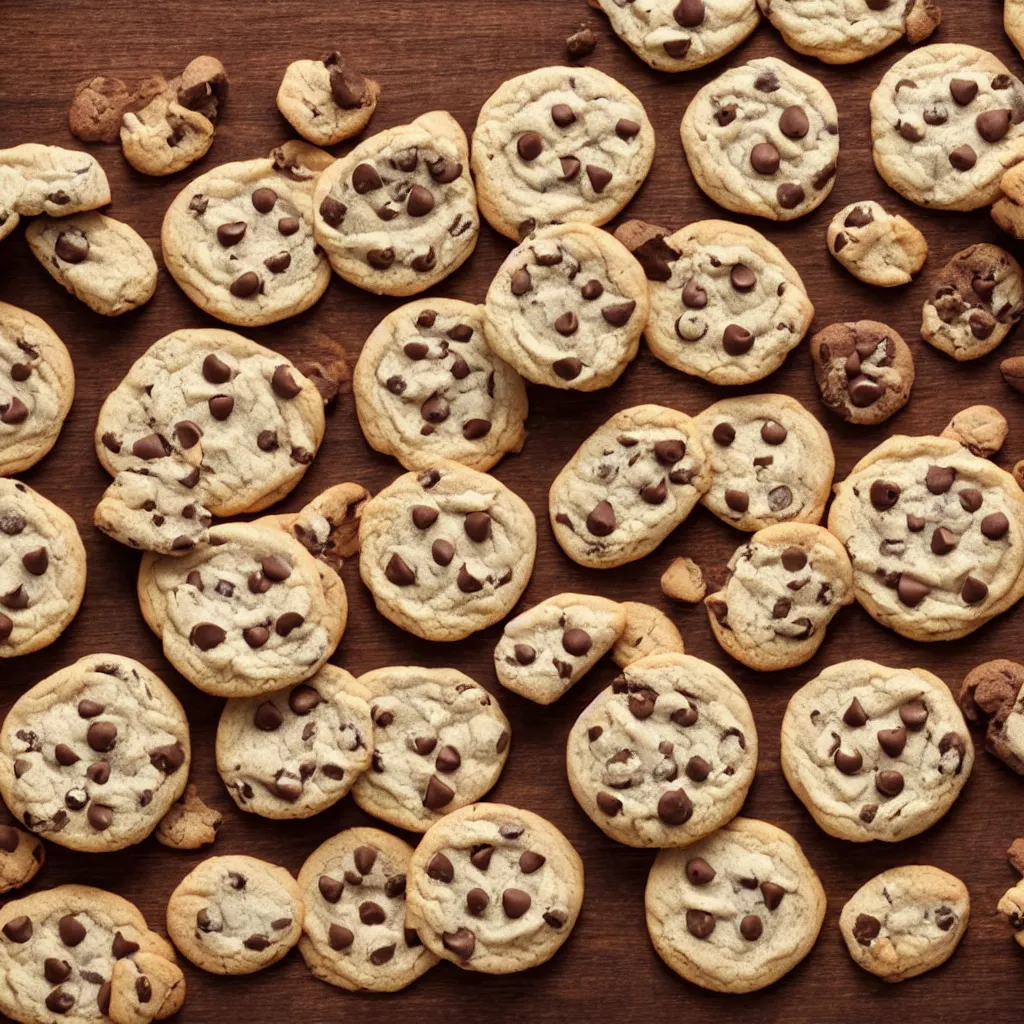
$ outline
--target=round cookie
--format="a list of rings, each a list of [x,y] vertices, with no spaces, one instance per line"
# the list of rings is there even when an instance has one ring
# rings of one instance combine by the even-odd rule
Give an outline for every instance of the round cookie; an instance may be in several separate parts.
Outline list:
[[[970,915],[970,900],[967,888],[960,879],[935,867],[923,865],[906,865],[884,871],[865,883],[842,908],[839,928],[851,956],[859,966],[889,982],[898,982],[920,975],[941,965],[954,953],[967,928]]]
[[[9,824],[0,824],[0,895],[28,883],[38,873],[45,860],[45,846],[39,838]]]
[[[424,832],[444,815],[483,797],[495,784],[509,755],[510,725],[497,702],[471,678],[456,670],[397,666],[368,672],[357,680],[368,693],[374,727],[372,767],[357,780],[351,792],[356,803],[366,812],[407,831]]]
[[[681,138],[689,167],[701,189],[718,204],[735,212],[784,221],[805,215],[823,203],[834,185],[839,154],[838,112],[831,96],[819,81],[776,58],[767,56],[728,70],[698,91],[688,106],[681,124]]]
[[[42,319],[27,311],[5,303],[0,303],[0,477],[23,472],[44,457],[53,448],[72,403],[75,391],[75,373],[69,352],[59,337]]]
[[[408,872],[407,922],[432,952],[467,970],[491,974],[509,974],[547,962],[567,940],[578,918],[584,895],[584,867],[578,853],[555,826],[535,813],[502,804],[480,803],[460,809],[432,826],[413,853]]]
[[[336,50],[319,60],[297,60],[287,67],[276,97],[276,104],[280,112],[300,135],[317,146],[330,146],[356,135],[364,129],[375,111],[380,91],[379,83],[364,76],[347,64]]]
[[[974,405],[961,410],[955,414],[939,436],[955,440],[976,456],[991,458],[1001,449],[1008,435],[1009,426],[1005,417],[995,407],[984,405]]]
[[[490,348],[530,382],[564,389],[591,391],[612,385],[636,355],[649,310],[648,287],[641,266],[614,236],[585,224],[571,223],[539,228],[508,255],[490,284],[485,303],[485,330]]]
[[[904,197],[924,207],[954,210],[971,210],[992,204],[999,196],[999,184],[1004,171],[1024,158],[1024,132],[1017,111],[1024,110],[1024,87],[992,53],[961,43],[932,44],[909,53],[890,68],[872,94],[870,106],[874,164],[885,181]]]
[[[363,345],[353,373],[353,394],[362,432],[374,449],[396,457],[406,469],[420,468],[441,457],[483,471],[490,469],[507,452],[520,452],[526,437],[524,423],[528,410],[526,387],[517,373],[491,350],[485,337],[483,307],[453,299],[435,298],[409,302],[388,314],[376,327]]]
[[[971,726],[985,728],[985,749],[1001,760],[1016,773],[1024,775],[1024,699],[1021,694],[1024,687],[1024,665],[1005,659],[998,659],[979,664],[967,674],[962,683],[958,701],[965,718]]]
[[[724,650],[743,664],[758,671],[774,671],[797,667],[812,658],[823,642],[827,627],[840,608],[854,601],[852,568],[844,547],[823,527],[800,523],[785,523],[768,527],[755,533],[730,559],[726,584],[705,599],[713,634]]]
[[[836,488],[836,496],[829,513],[828,528],[845,546],[853,564],[856,598],[874,619],[901,634],[917,640],[947,640],[961,638],[1013,605],[1024,593],[1024,496],[1013,477],[948,438],[893,436],[865,456]]]
[[[454,272],[472,254],[480,229],[474,186],[469,173],[468,145],[462,128],[447,111],[431,111],[407,125],[396,126],[366,139],[328,168],[318,180],[314,196],[314,229],[317,242],[323,247],[335,272],[348,282],[376,294],[406,296],[422,292]]]
[[[190,764],[189,726],[180,702],[156,675],[132,659],[110,654],[93,654],[40,681],[20,697],[8,713],[0,733],[0,793],[9,809],[32,831],[61,846],[85,852],[107,852],[123,849],[145,839],[185,788]]]
[[[909,283],[922,268],[928,256],[928,246],[924,235],[906,219],[897,214],[890,214],[876,201],[864,201],[846,206],[834,216],[827,229],[827,249],[857,279],[879,287],[896,287]]]
[[[348,672],[327,663],[310,679],[291,688],[251,698],[228,700],[221,714],[216,735],[217,769],[238,808],[272,819],[307,818],[330,807],[347,794],[359,776],[370,767],[374,732],[365,690]]]
[[[867,660],[850,660],[833,665],[792,694],[782,723],[781,764],[788,783],[821,828],[829,834],[853,842],[896,842],[918,834],[937,822],[953,804],[970,775],[974,759],[973,746],[960,711],[942,679],[922,669],[892,669]]]
[[[61,509],[19,481],[0,478],[0,659],[32,653],[54,642],[63,632],[78,612],[84,593],[86,578],[86,553],[74,521]]]
[[[642,658],[659,653],[685,653],[683,639],[678,629],[667,615],[651,605],[638,602],[623,602],[620,606],[625,612],[626,620],[625,629],[612,648],[612,658],[621,669]]]
[[[0,149],[0,239],[6,237],[16,226],[21,216],[37,216],[41,214],[57,217],[99,208],[111,202],[109,185],[104,171],[96,159],[86,152],[27,142],[9,149]]]
[[[651,552],[686,519],[710,483],[710,464],[695,420],[678,411],[657,405],[643,405],[620,411],[587,438],[552,483],[549,493],[549,517],[558,544],[576,563],[592,568],[611,568],[640,558]]]
[[[816,381],[825,406],[844,421],[861,425],[876,425],[888,419],[903,407],[909,399],[915,376],[914,360],[910,348],[901,336],[889,326],[877,321],[863,320],[855,322],[831,324],[812,336],[810,343],[810,353]]]
[[[530,506],[495,478],[452,462],[437,459],[432,468],[400,476],[368,502],[362,512],[359,529],[361,578],[372,594],[378,611],[396,625],[426,640],[457,641],[500,620],[516,605],[532,574],[536,548],[536,525]]]
[[[406,924],[407,869],[413,848],[395,836],[373,828],[349,828],[325,841],[307,858],[298,875],[298,883],[307,909],[298,949],[315,977],[349,991],[393,992],[405,988],[437,963],[439,958],[423,945],[416,931]]]
[[[739,811],[756,771],[758,742],[755,724],[747,701],[735,683],[713,665],[685,654],[656,654],[634,662],[582,712],[570,731],[567,746],[567,767],[570,786],[578,803],[599,828],[616,841],[635,847],[685,847],[725,824]]]
[[[711,405],[696,418],[699,434],[709,455],[712,481],[701,502],[721,520],[741,530],[752,532],[780,522],[818,523],[823,515],[834,473],[834,458],[829,437],[819,422],[795,400],[779,393],[725,399]]]
[[[738,817],[686,849],[661,850],[651,867],[644,896],[648,931],[657,953],[671,969],[693,984],[718,992],[743,993],[758,990],[781,978],[805,957],[817,940],[826,912],[826,897],[820,881],[797,842],[788,833],[764,821]]]

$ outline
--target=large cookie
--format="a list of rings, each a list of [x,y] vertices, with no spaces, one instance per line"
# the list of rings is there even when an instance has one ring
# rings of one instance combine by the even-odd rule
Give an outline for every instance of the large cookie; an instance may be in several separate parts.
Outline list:
[[[923,234],[903,216],[888,213],[879,203],[870,200],[847,205],[834,216],[827,229],[827,246],[830,253],[854,276],[866,283],[880,287],[895,287],[909,283],[922,268],[928,256],[928,244]]]
[[[959,696],[959,704],[966,720],[972,727],[985,727],[984,748],[997,757],[1018,774],[1024,774],[1024,665],[1005,659],[997,659],[977,665],[964,677]]]
[[[380,90],[378,82],[364,76],[347,64],[338,51],[333,51],[320,60],[297,59],[287,67],[276,97],[277,108],[299,134],[317,146],[332,146],[363,131],[375,111]]]

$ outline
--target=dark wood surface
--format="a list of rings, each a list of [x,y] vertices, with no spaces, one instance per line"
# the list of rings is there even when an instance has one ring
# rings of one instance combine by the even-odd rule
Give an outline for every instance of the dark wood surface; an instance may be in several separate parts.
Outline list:
[[[584,438],[616,410],[652,400],[693,413],[727,393],[783,392],[798,398],[826,424],[836,452],[838,479],[889,433],[938,433],[961,406],[983,402],[999,406],[1012,424],[998,463],[1008,468],[1024,453],[1024,409],[997,371],[1000,359],[1019,350],[1014,336],[989,357],[961,366],[919,340],[920,309],[929,281],[953,252],[982,239],[1015,248],[986,215],[927,212],[900,199],[875,173],[869,156],[869,92],[906,44],[851,67],[830,68],[790,52],[766,22],[739,50],[707,69],[678,76],[658,75],[635,58],[584,0],[398,0],[379,5],[288,0],[0,0],[0,147],[31,141],[76,147],[65,118],[75,82],[98,73],[174,72],[200,52],[220,56],[231,75],[231,95],[212,150],[200,164],[168,179],[147,179],[129,169],[116,146],[91,147],[109,176],[114,199],[108,212],[139,229],[158,255],[163,211],[192,177],[222,162],[259,156],[292,134],[273,103],[286,64],[337,47],[382,83],[382,97],[369,131],[408,121],[428,109],[447,108],[470,133],[480,105],[505,78],[562,60],[565,34],[586,20],[600,36],[590,63],[622,80],[642,99],[658,133],[653,173],[626,213],[671,226],[725,214],[699,192],[686,166],[678,136],[679,120],[694,91],[729,65],[774,54],[819,77],[833,93],[841,114],[841,165],[833,194],[819,210],[791,225],[750,222],[780,246],[801,273],[817,309],[816,325],[868,317],[885,320],[908,340],[917,362],[917,381],[908,407],[875,429],[843,426],[823,409],[814,384],[805,342],[772,377],[748,389],[718,389],[664,367],[645,349],[614,387],[587,396],[530,388],[529,438],[522,454],[504,459],[494,473],[532,504],[540,528],[536,569],[522,607],[565,589],[654,603],[678,622],[689,653],[708,659],[737,679],[754,709],[761,745],[759,772],[743,811],[792,831],[821,877],[830,901],[819,943],[803,963],[775,986],[749,997],[716,996],[683,981],[662,964],[650,945],[644,924],[643,889],[654,852],[628,849],[605,838],[574,803],[566,783],[563,742],[576,715],[616,672],[606,660],[555,705],[544,709],[503,691],[498,696],[514,726],[511,758],[491,797],[540,812],[559,826],[584,857],[587,884],[582,916],[571,939],[549,965],[518,975],[487,978],[443,963],[401,994],[385,997],[350,995],[314,980],[296,952],[263,973],[237,979],[213,977],[186,964],[189,988],[182,1024],[220,1024],[243,1017],[258,1022],[409,1019],[560,1021],[584,1014],[591,1020],[826,1021],[877,1017],[964,1022],[1012,1018],[1024,960],[994,905],[1016,878],[1003,853],[1024,827],[1024,781],[980,750],[972,778],[948,815],[925,834],[896,845],[844,843],[821,832],[784,783],[778,762],[780,720],[790,693],[831,663],[857,656],[935,671],[955,690],[968,669],[982,660],[1021,652],[1024,604],[956,644],[914,644],[880,627],[856,605],[839,612],[816,659],[792,672],[758,675],[731,661],[715,644],[702,607],[674,605],[660,594],[659,575],[673,557],[686,553],[705,566],[724,562],[744,539],[701,508],[648,558],[613,571],[583,570],[561,554],[547,524],[546,493],[550,481]],[[80,614],[57,644],[31,656],[0,662],[0,713],[37,680],[87,653],[112,651],[139,659],[163,677],[186,704],[193,737],[193,781],[226,818],[218,840],[208,851],[178,854],[149,841],[122,853],[89,856],[50,846],[48,862],[28,891],[72,881],[106,887],[136,902],[161,931],[167,897],[182,876],[209,853],[250,853],[297,870],[313,847],[343,827],[373,822],[347,801],[307,822],[272,822],[238,812],[216,775],[213,742],[221,702],[194,689],[170,668],[139,614],[133,589],[138,556],[94,531],[91,513],[108,480],[92,453],[92,431],[101,402],[145,348],[174,328],[216,325],[186,299],[162,268],[156,297],[140,311],[108,321],[63,292],[30,255],[21,228],[0,246],[0,298],[43,316],[69,345],[79,379],[75,403],[55,450],[23,478],[74,515],[89,552],[88,588]],[[909,863],[932,863],[966,880],[974,911],[966,938],[948,965],[917,980],[890,987],[853,965],[838,933],[839,910],[852,893],[878,870]],[[871,197],[906,215],[926,233],[933,254],[918,282],[888,293],[858,283],[825,253],[825,225],[842,205]],[[492,661],[497,626],[454,646],[417,641],[378,616],[352,562],[343,570],[351,608],[349,627],[334,660],[356,674],[395,662],[458,667],[497,693]],[[321,303],[296,320],[243,333],[296,359],[321,332],[344,347],[351,363],[374,324],[399,301],[370,297],[335,278]],[[330,412],[322,453],[281,509],[296,509],[328,484],[352,479],[376,491],[400,473],[398,464],[373,452],[361,437],[350,393]],[[985,46],[1020,74],[1024,65],[1002,31],[1002,2],[944,0],[945,23],[934,39]],[[484,225],[474,258],[433,292],[479,302],[510,245]]]

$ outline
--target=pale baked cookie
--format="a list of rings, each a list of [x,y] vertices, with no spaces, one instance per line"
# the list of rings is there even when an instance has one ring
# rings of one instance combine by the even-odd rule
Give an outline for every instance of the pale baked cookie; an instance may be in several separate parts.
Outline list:
[[[1015,772],[1024,776],[1024,665],[1005,659],[998,659],[978,665],[964,677],[959,696],[959,704],[966,720],[972,726],[985,729],[985,749],[1001,760]]]
[[[613,646],[611,652],[612,658],[620,668],[624,668],[636,661],[653,654],[664,653],[685,653],[683,639],[677,627],[663,612],[651,605],[638,602],[623,602],[620,606],[625,612],[626,620],[625,629]]]
[[[845,546],[853,564],[856,598],[874,619],[903,635],[918,640],[948,640],[965,636],[1015,603],[1024,593],[1024,496],[1012,476],[947,438],[893,436],[865,456],[836,488],[836,497],[829,512],[828,527]]]
[[[82,659],[39,682],[20,697],[8,713],[0,733],[0,792],[8,808],[32,831],[61,846],[86,852],[108,852],[122,849],[145,839],[185,788],[190,764],[189,726],[180,702],[155,674],[131,658],[98,653]]]
[[[838,114],[832,97],[818,80],[771,56],[729,69],[698,91],[686,110],[681,125],[681,138],[689,167],[701,189],[718,204],[735,212],[761,216],[773,220],[790,220],[811,212],[827,198],[834,184],[839,154]]]
[[[141,912],[130,902],[110,892],[82,885],[63,885],[6,903],[0,910],[0,971],[6,982],[0,989],[0,1011],[23,1024],[52,1024],[57,1020],[83,1024],[98,1024],[109,1019],[115,1024],[142,1024],[172,1016],[183,1006],[187,985],[168,941],[149,929]]]
[[[432,468],[401,476],[366,504],[360,520],[360,576],[372,594],[378,611],[396,625],[426,640],[457,641],[502,619],[518,601],[532,573],[536,549],[536,524],[530,506],[495,478],[452,462],[437,460]]]
[[[364,129],[375,111],[380,91],[378,82],[364,76],[348,64],[336,50],[319,60],[297,60],[287,67],[276,97],[277,108],[301,136],[319,146],[330,146],[356,135]]]
[[[357,780],[352,790],[353,799],[365,812],[409,831],[424,832],[444,815],[483,797],[495,784],[507,760],[511,726],[496,701],[472,679],[457,670],[399,666],[374,670],[359,677],[359,684],[366,689],[374,725],[372,767]]]
[[[219,719],[216,740],[217,769],[238,808],[272,819],[307,818],[330,807],[347,794],[359,776],[370,767],[374,731],[367,700],[369,693],[346,670],[327,664],[305,683],[248,699],[229,699]]]
[[[840,608],[854,601],[852,568],[844,547],[823,527],[801,523],[782,523],[762,529],[734,553],[728,565],[728,579],[722,587],[704,600],[715,639],[733,657],[754,670],[773,671],[796,667],[811,659],[822,644],[827,627]]]
[[[946,685],[938,677],[922,669],[892,669],[867,660],[852,660],[833,665],[795,692],[789,702],[782,725],[781,764],[788,783],[822,829],[833,836],[855,842],[904,840],[925,830],[941,818],[956,799],[970,775],[975,753],[963,717]]]
[[[977,456],[991,458],[1001,449],[1008,435],[1009,426],[1005,417],[995,407],[984,405],[974,405],[966,408],[955,414],[939,436],[955,440]]]
[[[1019,239],[1024,238],[1024,165],[1018,164],[1007,170],[1000,180],[999,194],[992,206],[990,212],[995,223],[1004,231]],[[1024,16],[1022,16],[1022,29],[1024,29]]]
[[[350,991],[394,992],[406,987],[439,962],[439,958],[423,945],[416,931],[406,924],[407,869],[413,848],[395,836],[373,828],[349,828],[327,840],[309,855],[297,876],[306,909],[299,949],[311,972],[321,980]]]
[[[1024,111],[1024,87],[993,54],[963,43],[933,44],[911,52],[891,66],[870,98],[874,165],[889,185],[906,198],[924,207],[969,211],[990,204],[999,197],[999,184],[1005,170],[1024,158],[1024,131],[1018,111]]]
[[[172,849],[183,850],[194,850],[213,843],[224,817],[202,801],[194,784],[189,783],[183,796],[175,802],[157,825],[154,834],[160,844]]]
[[[690,558],[682,557],[673,560],[662,574],[660,583],[662,591],[669,598],[688,603],[697,603],[703,600],[708,589],[700,566]]]
[[[551,704],[578,682],[615,644],[625,629],[626,619],[624,606],[598,596],[563,593],[547,599],[507,622],[494,652],[494,664],[498,680],[505,688],[541,705]]]
[[[752,532],[780,522],[818,523],[823,515],[834,473],[834,457],[827,431],[801,404],[788,396],[764,394],[725,399],[711,405],[695,419],[710,461],[711,483],[701,502],[721,520],[741,530]]]
[[[764,821],[738,817],[688,848],[661,851],[652,865],[645,892],[646,924],[656,951],[671,969],[698,986],[720,992],[741,993],[759,990],[782,977],[806,956],[818,937],[826,911],[826,897],[820,881],[797,842],[788,833]]]
[[[566,222],[600,225],[610,220],[632,199],[649,172],[655,152],[655,132],[639,99],[618,81],[591,67],[546,67],[505,81],[483,104],[472,139],[472,164],[481,212],[495,230],[518,242],[537,227]]]
[[[490,349],[484,330],[484,307],[454,299],[436,298],[413,301],[394,310],[380,322],[363,345],[353,373],[353,390],[357,414],[364,435],[375,450],[395,456],[407,469],[416,469],[442,457],[486,472],[507,452],[521,450],[526,434],[524,423],[528,409],[526,387],[517,373]]]
[[[888,213],[878,202],[864,201],[846,206],[834,216],[827,229],[827,249],[857,279],[879,287],[895,287],[909,283],[922,268],[928,256],[928,244],[923,234],[901,215]]]
[[[64,511],[19,481],[0,478],[0,660],[37,651],[55,641],[75,617],[82,602],[86,579],[86,553],[75,523]]]
[[[1015,941],[1024,948],[1024,877],[1016,885],[1007,891],[999,901],[997,908],[998,912],[1006,918],[1008,924],[1013,928]],[[1024,873],[1024,839],[1015,839],[1007,851],[1007,857],[1011,865],[1019,872]]]
[[[214,974],[229,975],[249,974],[267,967],[281,959],[297,943],[302,932],[304,913],[303,893],[296,881],[285,868],[248,856],[235,855],[209,858],[199,863],[179,884],[171,895],[167,907],[166,930],[177,949],[196,966]]]
[[[587,438],[552,483],[549,494],[549,517],[557,542],[573,561],[592,568],[611,568],[650,554],[689,514],[710,484],[710,463],[695,420],[678,411],[657,405],[643,405],[620,411]]]
[[[45,861],[45,846],[39,838],[11,825],[0,824],[0,895],[28,883],[38,872]]]
[[[535,813],[502,804],[478,803],[451,814],[430,828],[411,857],[408,876],[407,921],[433,953],[467,970],[506,975],[547,962],[567,940],[579,916],[584,894],[584,867],[578,853],[555,826]]]
[[[318,181],[313,201],[315,239],[325,250],[334,270],[346,281],[376,294],[404,296],[422,292],[454,272],[472,253],[480,231],[476,194],[469,170],[468,144],[462,128],[447,111],[431,111],[407,125],[396,126],[368,138],[331,165]]]
[[[889,982],[899,982],[934,969],[948,960],[955,951],[966,930],[970,915],[970,898],[967,888],[960,879],[935,867],[924,865],[906,865],[884,871],[865,883],[842,908],[839,928],[851,956],[859,966]]]
[[[758,739],[753,717],[743,693],[723,672],[707,662],[682,654],[656,654],[634,662],[582,712],[570,732],[567,745],[568,778],[575,798],[594,823],[611,838],[634,847],[687,846],[728,822],[741,808],[757,767]]]

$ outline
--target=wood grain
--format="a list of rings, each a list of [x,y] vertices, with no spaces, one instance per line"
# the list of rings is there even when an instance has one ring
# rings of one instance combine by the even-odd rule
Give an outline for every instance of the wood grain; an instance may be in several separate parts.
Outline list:
[[[742,685],[754,709],[761,740],[760,770],[744,811],[792,831],[819,872],[829,897],[828,918],[817,945],[805,962],[774,987],[749,997],[716,997],[681,980],[659,961],[645,933],[642,892],[653,853],[628,849],[605,839],[572,801],[564,772],[564,740],[578,712],[615,674],[604,663],[554,706],[542,709],[503,691],[499,697],[513,724],[512,758],[492,797],[541,812],[558,825],[582,854],[587,874],[583,917],[569,942],[549,965],[515,977],[477,977],[444,963],[406,991],[388,998],[349,995],[312,979],[296,952],[268,971],[242,979],[216,979],[186,965],[189,987],[182,1023],[333,1021],[348,1013],[366,1021],[439,1019],[560,1021],[584,1014],[591,1020],[781,1020],[813,1024],[841,1018],[1004,1020],[1024,962],[994,904],[1015,878],[1003,851],[1023,827],[1022,780],[982,752],[961,799],[939,825],[903,844],[858,846],[825,837],[788,789],[778,766],[780,721],[789,694],[827,665],[854,656],[929,668],[955,687],[978,661],[1021,651],[1024,605],[956,644],[922,645],[899,639],[854,606],[841,611],[816,659],[793,672],[759,676],[731,661],[713,641],[703,608],[673,605],[661,596],[657,579],[670,558],[687,553],[706,566],[724,562],[744,537],[699,510],[649,558],[614,571],[587,571],[570,562],[555,545],[546,521],[547,485],[582,440],[615,410],[652,400],[694,413],[725,393],[784,392],[798,398],[826,424],[836,451],[838,479],[889,433],[938,433],[959,408],[981,401],[999,406],[1011,422],[1010,439],[997,461],[1008,468],[1024,451],[1024,409],[998,373],[998,362],[1018,349],[1013,337],[985,360],[959,366],[919,339],[920,308],[930,280],[951,254],[981,239],[1015,248],[986,215],[925,212],[898,198],[872,170],[868,124],[869,92],[906,44],[852,67],[830,68],[790,52],[766,23],[734,55],[703,71],[677,76],[655,74],[633,56],[583,0],[399,0],[377,5],[279,0],[75,0],[5,0],[0,6],[0,147],[31,141],[73,146],[65,115],[75,82],[98,73],[174,72],[199,52],[219,55],[231,75],[231,95],[213,149],[199,165],[169,179],[146,179],[130,170],[116,147],[92,147],[109,175],[114,199],[109,212],[138,228],[158,254],[160,221],[173,196],[196,174],[225,161],[256,157],[292,134],[273,103],[286,64],[338,47],[383,85],[371,131],[406,122],[427,109],[447,107],[470,132],[481,104],[504,78],[562,60],[565,35],[584,20],[596,27],[600,41],[591,62],[637,92],[656,126],[659,149],[651,176],[627,213],[670,226],[724,214],[696,189],[679,146],[678,121],[694,92],[727,65],[776,54],[823,80],[841,112],[841,161],[836,189],[820,210],[789,226],[755,223],[796,264],[817,307],[816,325],[867,317],[885,320],[908,340],[918,363],[911,403],[889,423],[875,428],[844,427],[822,408],[804,344],[762,385],[727,392],[674,372],[644,350],[615,387],[587,396],[531,388],[530,437],[522,454],[503,460],[494,473],[531,503],[540,527],[536,570],[523,606],[565,589],[651,602],[669,612],[684,634],[688,651],[720,666]],[[147,346],[174,328],[216,325],[187,301],[163,269],[156,296],[144,309],[116,320],[103,319],[64,293],[30,256],[21,229],[0,246],[0,298],[42,315],[70,346],[79,379],[75,405],[53,453],[23,478],[74,515],[89,551],[89,583],[81,613],[59,642],[36,655],[0,663],[0,713],[37,680],[86,653],[112,651],[138,658],[164,678],[185,703],[193,730],[195,782],[227,819],[213,852],[249,852],[297,870],[312,848],[344,826],[373,823],[348,802],[305,823],[274,823],[237,811],[215,772],[213,738],[221,702],[198,692],[171,670],[138,613],[133,586],[138,557],[94,531],[91,512],[108,481],[92,453],[92,427],[103,399]],[[841,906],[864,880],[883,868],[906,863],[934,863],[966,880],[975,911],[967,937],[950,964],[917,980],[891,988],[852,964],[836,928]],[[933,255],[917,283],[889,293],[871,289],[846,274],[824,250],[825,226],[839,207],[871,197],[906,215],[926,233]],[[491,659],[497,628],[452,646],[420,642],[378,616],[352,562],[343,571],[351,605],[350,627],[334,660],[356,673],[395,663],[456,666],[496,691]],[[159,929],[171,889],[206,853],[178,854],[149,841],[121,854],[85,856],[55,847],[32,889],[73,881],[107,887],[135,901]],[[366,335],[396,301],[371,297],[335,279],[322,302],[300,318],[247,334],[297,359],[321,332],[342,345],[353,362]],[[350,394],[329,414],[327,441],[305,480],[281,507],[295,510],[329,483],[356,479],[375,491],[399,474],[398,464],[371,451],[360,434]],[[968,42],[992,50],[1019,75],[1024,66],[1001,30],[1001,2],[944,0],[945,22],[935,39]],[[434,293],[479,301],[510,244],[485,227],[473,259]]]

